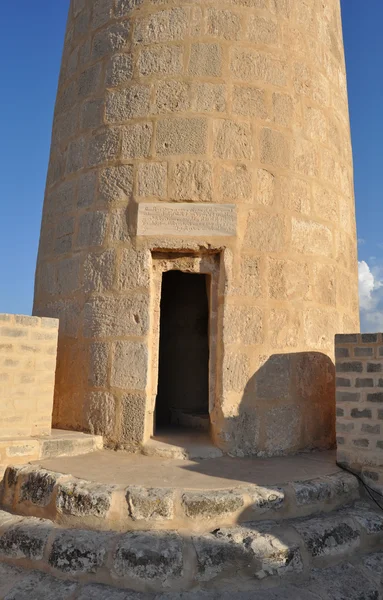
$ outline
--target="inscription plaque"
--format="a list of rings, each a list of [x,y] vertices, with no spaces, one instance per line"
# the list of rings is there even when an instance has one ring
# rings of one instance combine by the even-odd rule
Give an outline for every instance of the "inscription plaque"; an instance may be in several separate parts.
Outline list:
[[[202,236],[235,236],[237,220],[235,205],[227,204],[163,203],[140,203],[138,210],[137,236],[162,236],[166,235],[177,236],[191,236],[195,237]]]

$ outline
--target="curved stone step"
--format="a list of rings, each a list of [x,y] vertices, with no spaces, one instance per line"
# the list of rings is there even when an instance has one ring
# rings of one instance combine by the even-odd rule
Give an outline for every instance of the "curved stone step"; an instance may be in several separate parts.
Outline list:
[[[202,533],[220,527],[260,520],[271,519],[280,521],[334,510],[359,498],[359,486],[355,477],[340,471],[334,474],[306,481],[298,481],[278,486],[259,486],[246,483],[235,488],[217,489],[189,489],[150,487],[134,485],[128,486],[108,485],[78,479],[72,476],[49,471],[37,466],[28,465],[24,467],[8,467],[5,473],[0,494],[0,502],[3,507],[17,514],[46,518],[68,527],[79,527],[97,530],[133,531],[138,530],[183,530],[196,533]]]
[[[382,572],[383,553],[368,554],[359,564],[347,563],[321,570],[314,570],[307,582],[302,585],[286,585],[275,587],[269,590],[253,590],[238,592],[210,591],[173,592],[154,594],[142,593],[118,589],[100,584],[79,583],[60,579],[44,573],[22,569],[0,563],[0,597],[5,600],[31,600],[31,592],[35,593],[33,598],[44,598],[44,600],[234,600],[345,600],[378,600],[383,592],[381,576]]]
[[[225,592],[242,592],[262,590],[265,586],[272,587],[295,585],[304,589],[314,589],[321,569],[351,560],[372,570],[381,578],[383,571],[382,557],[367,554],[383,549],[383,514],[377,512],[367,503],[357,503],[346,508],[313,518],[296,519],[279,524],[271,521],[266,521],[228,528],[220,528],[203,535],[183,535],[175,531],[150,532],[146,531],[122,533],[64,529],[47,520],[18,516],[0,511],[0,561],[14,567],[32,569],[79,584],[84,581],[137,592],[155,594],[172,592],[200,591],[215,591],[223,596]],[[379,596],[370,594],[365,600],[377,600]],[[346,575],[347,569],[343,564],[338,573]],[[365,597],[359,594],[358,600]]]
[[[33,598],[44,598],[44,600],[230,600],[234,599],[239,600],[345,600],[377,600],[382,597],[383,589],[381,576],[382,572],[383,554],[375,553],[366,556],[359,564],[347,563],[321,570],[314,570],[304,586],[291,584],[275,587],[269,590],[253,590],[238,592],[210,591],[173,592],[154,594],[142,593],[118,589],[100,584],[79,583],[60,579],[38,571],[30,571],[0,563],[0,597],[6,600],[31,600],[31,592],[35,593]]]

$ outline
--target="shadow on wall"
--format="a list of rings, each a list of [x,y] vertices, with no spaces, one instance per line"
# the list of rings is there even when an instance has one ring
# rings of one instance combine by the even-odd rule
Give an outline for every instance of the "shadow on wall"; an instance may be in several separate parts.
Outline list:
[[[310,450],[332,448],[335,444],[335,366],[327,355],[317,352],[302,352],[300,353],[274,354],[257,370],[247,383],[238,409],[231,417],[222,417],[222,426],[217,426],[221,431],[215,441],[221,447],[226,446],[227,451],[234,456],[256,455],[261,456],[274,456]]]

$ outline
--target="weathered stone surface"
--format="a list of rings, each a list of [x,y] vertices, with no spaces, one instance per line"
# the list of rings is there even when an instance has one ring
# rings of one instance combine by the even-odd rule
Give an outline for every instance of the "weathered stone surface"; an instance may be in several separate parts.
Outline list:
[[[164,582],[168,580],[180,577],[183,571],[183,562],[181,538],[176,534],[170,534],[163,532],[151,532],[149,533],[131,533],[124,535],[118,544],[115,553],[113,567],[117,576],[122,577],[128,576],[134,579],[145,580],[158,580]]]
[[[331,486],[329,481],[325,478],[319,478],[319,479],[302,482],[293,482],[292,486],[294,490],[297,503],[300,506],[323,501],[330,499],[331,495]]]
[[[178,200],[186,200],[208,202],[212,200],[213,176],[212,167],[210,163],[206,161],[184,161],[176,164],[171,179],[172,190],[171,195]]]
[[[362,572],[349,563],[345,563],[337,566],[322,570],[314,570],[312,574],[310,583],[304,586],[314,593],[317,593],[322,599],[326,593],[326,597],[330,600],[343,600],[347,598],[347,600],[377,600],[379,597],[379,590],[376,584],[372,580],[367,578]]]
[[[233,491],[223,491],[186,491],[182,496],[182,505],[186,515],[191,518],[196,519],[201,517],[206,518],[214,518],[239,511],[244,505],[243,497],[241,493],[237,493]]]
[[[28,501],[42,507],[46,506],[51,502],[54,486],[55,486],[60,475],[56,473],[50,472],[43,469],[34,469],[24,475],[20,490],[20,502]]]
[[[94,585],[86,585],[75,599],[78,600],[151,600],[152,596],[146,594],[136,593],[132,591],[115,589],[108,586],[92,584]]]
[[[207,147],[207,134],[208,130],[206,118],[178,118],[176,119],[160,119],[157,124],[156,149],[158,155],[164,156],[171,155],[190,154],[192,155],[205,154]]]
[[[159,521],[172,519],[174,515],[174,491],[165,489],[145,488],[137,486],[132,486],[127,489],[126,498],[130,516],[135,521]]]
[[[256,524],[248,524],[248,527],[239,527],[231,529],[218,529],[213,534],[192,539],[196,549],[199,569],[199,578],[203,580],[210,580],[226,569],[235,567],[237,571],[250,567],[255,576],[260,579],[272,575],[284,575],[290,572],[300,573],[303,569],[303,564],[300,551],[297,545],[283,542],[278,536],[277,529],[275,532],[258,530]]]
[[[307,520],[294,524],[295,529],[300,533],[311,556],[315,558],[326,556],[342,556],[342,554],[355,550],[359,547],[360,541],[360,535],[359,530],[352,519],[340,515],[336,517],[320,518]]]
[[[262,514],[266,512],[280,509],[284,507],[285,496],[284,489],[272,486],[268,487],[254,486],[246,489],[247,493],[249,494],[252,501],[251,509],[257,514]]]
[[[89,482],[79,480],[77,481],[67,481],[58,485],[56,497],[56,506],[58,510],[65,514],[76,516],[95,516],[101,518],[105,518],[111,506],[111,499],[114,488],[110,486],[93,484]]]
[[[49,563],[54,569],[72,575],[84,573],[95,573],[104,564],[107,554],[109,538],[107,534],[97,534],[91,531],[84,531],[75,530],[71,531],[64,531],[56,536],[49,554]]]
[[[350,500],[357,496],[359,487],[357,479],[351,475],[344,473],[338,473],[330,476],[304,482],[298,482],[292,483],[298,505],[304,505],[331,499],[344,500],[344,496],[348,496]]]
[[[236,211],[234,205],[217,205],[211,206],[182,203],[178,204],[166,203],[159,205],[151,203],[140,203],[138,215],[137,235],[142,236],[148,235],[217,236],[231,236],[235,235],[236,227]]]
[[[42,521],[32,518],[25,518],[20,522],[5,529],[0,535],[0,555],[8,558],[17,559],[27,558],[33,560],[41,560],[43,557],[48,538],[52,529],[52,525],[47,521]]]
[[[21,576],[16,578],[21,580],[14,584],[5,597],[5,600],[39,600],[43,598],[46,600],[67,600],[73,597],[73,595],[78,588],[78,584],[74,582],[60,580],[43,573],[34,572],[30,573],[26,571]],[[0,581],[0,590],[2,585]]]

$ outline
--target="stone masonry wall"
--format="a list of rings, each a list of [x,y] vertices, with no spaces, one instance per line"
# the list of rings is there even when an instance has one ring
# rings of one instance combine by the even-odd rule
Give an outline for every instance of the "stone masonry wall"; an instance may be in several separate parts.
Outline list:
[[[215,254],[218,266],[212,346],[214,381],[210,381],[210,418],[214,440],[222,449],[239,454],[275,454],[328,446],[335,442],[335,401],[334,334],[359,329],[353,178],[340,0],[71,0],[56,106],[36,277],[34,314],[61,318],[54,414],[55,426],[99,433],[119,444],[144,443],[152,433],[156,391],[156,308],[155,253],[164,252],[172,269],[171,253],[191,254],[204,270],[204,254]],[[201,231],[200,225],[205,213],[208,225]]]
[[[383,338],[381,333],[375,334],[360,334],[336,335],[336,399],[338,460],[359,471],[368,466],[383,467]]]
[[[54,319],[5,314],[0,314],[0,438],[10,438],[43,435],[50,435],[51,428],[56,362],[58,330],[58,321]]]

